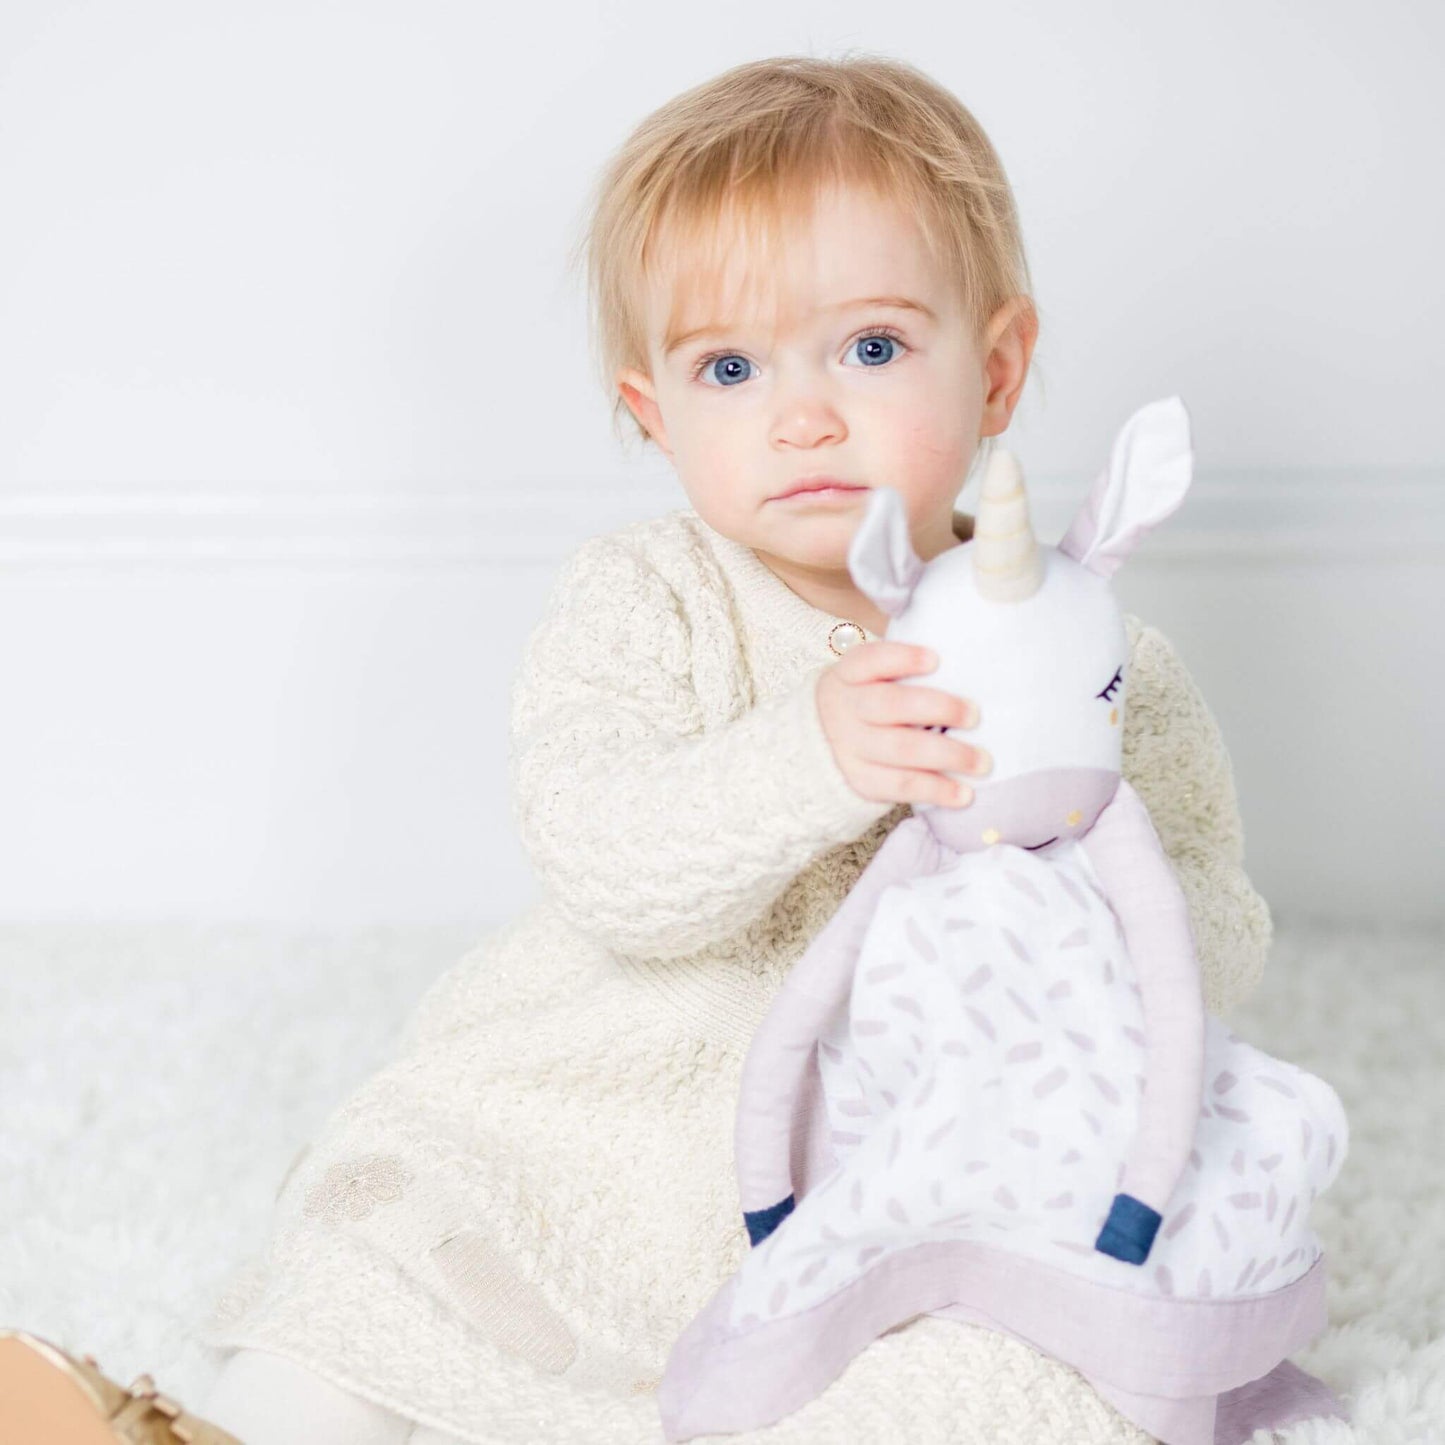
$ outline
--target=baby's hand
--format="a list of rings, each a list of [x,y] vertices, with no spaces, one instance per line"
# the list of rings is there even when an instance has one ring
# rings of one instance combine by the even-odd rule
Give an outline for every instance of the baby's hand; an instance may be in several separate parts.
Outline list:
[[[944,691],[890,680],[933,670],[938,658],[926,648],[882,639],[851,646],[839,661],[820,672],[815,690],[821,722],[841,771],[854,791],[867,800],[965,806],[973,799],[973,789],[947,776],[951,772],[987,773],[993,761],[984,750],[946,736],[941,729],[977,726],[980,712],[974,703]]]

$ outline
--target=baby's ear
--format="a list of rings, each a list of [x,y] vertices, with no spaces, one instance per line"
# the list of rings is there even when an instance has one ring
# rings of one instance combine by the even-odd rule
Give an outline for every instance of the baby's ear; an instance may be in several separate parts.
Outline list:
[[[864,515],[850,545],[847,561],[850,574],[861,591],[891,618],[900,615],[905,609],[924,567],[911,544],[906,509],[899,492],[892,487],[880,486],[870,490]]]
[[[1179,507],[1191,482],[1193,458],[1188,412],[1177,395],[1145,405],[1128,419],[1114,441],[1109,461],[1096,479],[1085,502],[1057,548],[1103,578],[1110,578],[1143,537]]]

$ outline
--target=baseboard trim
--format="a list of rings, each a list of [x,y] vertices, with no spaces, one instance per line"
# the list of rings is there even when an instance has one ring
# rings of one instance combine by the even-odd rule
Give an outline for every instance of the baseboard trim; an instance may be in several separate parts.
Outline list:
[[[293,567],[554,565],[588,536],[686,504],[674,479],[623,477],[585,483],[572,479],[525,478],[505,491],[363,492],[180,489],[110,493],[92,488],[0,493],[0,562],[8,566],[52,568],[284,565]],[[1152,535],[1140,557],[1157,561],[1386,558],[1437,561],[1445,557],[1445,470],[1419,469],[1369,474],[1343,470],[1300,473],[1219,473],[1199,476],[1184,506]],[[1059,537],[1088,489],[1075,480],[1044,478],[1029,483],[1035,526],[1043,537]],[[971,483],[959,506],[971,510],[974,494]]]

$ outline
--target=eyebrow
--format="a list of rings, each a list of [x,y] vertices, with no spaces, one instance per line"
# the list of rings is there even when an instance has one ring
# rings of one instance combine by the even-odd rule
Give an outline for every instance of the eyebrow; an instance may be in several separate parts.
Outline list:
[[[935,312],[925,304],[910,297],[894,295],[861,298],[840,302],[823,310],[838,312],[866,307],[878,309],[912,310],[919,313],[934,321],[938,320]],[[688,343],[704,336],[726,334],[729,328],[725,323],[712,322],[674,336],[664,337],[664,358],[669,357],[677,350]]]

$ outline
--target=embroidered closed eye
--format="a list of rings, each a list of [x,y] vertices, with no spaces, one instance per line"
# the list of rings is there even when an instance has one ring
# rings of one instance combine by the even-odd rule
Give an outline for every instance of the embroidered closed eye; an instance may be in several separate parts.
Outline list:
[[[1113,693],[1122,683],[1122,668],[1118,668],[1105,688],[1095,696],[1105,700],[1113,701]]]

